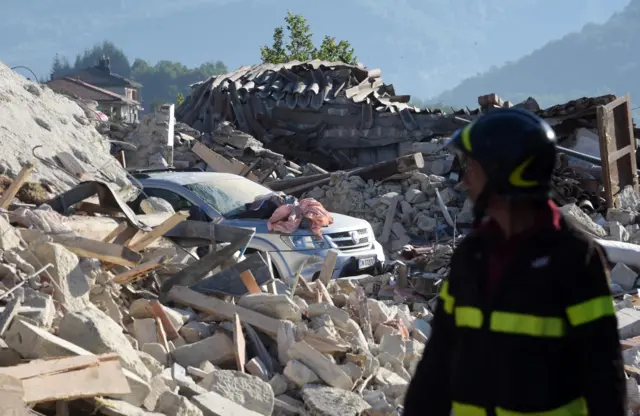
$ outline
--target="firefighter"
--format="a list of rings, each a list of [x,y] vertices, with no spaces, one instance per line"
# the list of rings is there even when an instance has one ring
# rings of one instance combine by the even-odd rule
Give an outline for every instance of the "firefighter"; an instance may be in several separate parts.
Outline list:
[[[432,334],[406,395],[403,415],[454,416],[624,416],[626,409],[626,390],[615,313],[603,251],[595,242],[566,222],[550,198],[550,181],[556,157],[555,134],[545,121],[531,113],[515,109],[498,109],[488,113],[454,134],[446,144],[457,156],[464,168],[463,180],[469,196],[474,202],[475,228],[459,245],[453,254],[449,278],[443,283],[432,324]]]

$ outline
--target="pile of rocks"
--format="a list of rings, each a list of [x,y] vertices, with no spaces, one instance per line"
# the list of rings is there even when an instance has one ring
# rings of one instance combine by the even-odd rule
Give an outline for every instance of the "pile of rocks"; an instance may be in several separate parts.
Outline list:
[[[376,182],[370,180],[366,182],[358,177],[349,177],[343,180],[336,174],[328,185],[314,189],[304,195],[319,201],[330,211],[362,218],[370,222],[378,240],[382,243],[390,242],[389,249],[395,253],[412,240],[420,240],[427,242],[440,240],[452,237],[452,229],[447,222],[447,217],[461,224],[471,222],[471,202],[465,204],[466,196],[458,188],[443,176],[415,172],[405,179]]]
[[[383,289],[393,287],[393,274],[336,279],[327,284],[300,281],[291,288],[278,281],[277,294],[255,291],[237,298],[235,303],[228,299],[204,295],[182,286],[170,289],[164,304],[154,295],[155,279],[163,280],[194,259],[175,249],[175,244],[164,238],[140,251],[143,263],[138,266],[122,267],[134,257],[125,246],[100,242],[110,240],[118,223],[105,217],[63,217],[49,209],[21,209],[0,214],[0,247],[2,251],[0,299],[7,303],[0,317],[0,375],[20,374],[22,360],[117,353],[129,390],[126,394],[102,394],[111,398],[94,398],[91,388],[67,379],[74,395],[54,394],[36,408],[46,412],[52,400],[57,400],[73,414],[82,414],[89,407],[104,415],[280,415],[293,414],[350,415],[367,410],[375,414],[395,414],[429,335],[431,314],[424,303],[395,304]],[[156,259],[160,253],[174,253],[163,262],[164,272],[144,271],[144,259]],[[118,246],[122,255],[94,258],[109,246]],[[32,228],[21,228],[29,217]],[[135,248],[144,235],[128,245]],[[38,388],[47,390],[48,384],[42,381]],[[25,398],[32,395],[25,383]],[[137,272],[139,282],[131,283]]]
[[[117,187],[125,188],[131,186],[123,169],[109,153],[109,142],[96,130],[93,118],[88,118],[83,109],[74,101],[61,94],[56,93],[46,86],[28,80],[0,62],[0,129],[3,133],[0,139],[0,145],[3,151],[0,165],[0,173],[13,177],[27,164],[39,158],[41,162],[31,173],[31,179],[45,184],[56,193],[66,190],[77,183],[80,177],[87,175],[110,182]]]

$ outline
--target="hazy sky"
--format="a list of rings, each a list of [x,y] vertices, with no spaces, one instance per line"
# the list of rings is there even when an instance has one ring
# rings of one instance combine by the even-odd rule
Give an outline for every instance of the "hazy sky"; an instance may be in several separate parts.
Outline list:
[[[274,26],[282,25],[287,10],[306,16],[318,41],[326,34],[351,41],[360,61],[370,68],[381,67],[384,81],[395,85],[397,93],[428,98],[456,85],[464,78],[526,55],[549,41],[581,29],[588,22],[604,22],[613,13],[622,9],[629,0],[329,0],[317,1],[267,0],[116,0],[105,2],[89,2],[82,0],[2,0],[0,16],[0,60],[10,66],[27,65],[39,76],[45,76],[49,71],[53,56],[57,53],[73,60],[77,53],[103,40],[111,40],[125,51],[132,61],[138,57],[154,62],[162,59],[179,61],[191,67],[206,61],[221,60],[231,69],[259,62],[259,46],[270,42]]]

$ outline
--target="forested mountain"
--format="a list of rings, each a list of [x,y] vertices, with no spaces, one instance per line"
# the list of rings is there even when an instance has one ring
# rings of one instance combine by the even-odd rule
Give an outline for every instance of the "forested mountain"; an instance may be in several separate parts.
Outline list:
[[[480,75],[466,79],[456,87],[439,95],[435,100],[452,105],[477,105],[477,96],[493,93],[513,102],[517,102],[532,96],[543,106],[562,103],[578,97],[612,93],[620,95],[630,92],[636,103],[640,104],[640,0],[632,0],[623,11],[615,14],[604,24],[588,24],[579,32],[570,34],[550,43],[526,56]]]

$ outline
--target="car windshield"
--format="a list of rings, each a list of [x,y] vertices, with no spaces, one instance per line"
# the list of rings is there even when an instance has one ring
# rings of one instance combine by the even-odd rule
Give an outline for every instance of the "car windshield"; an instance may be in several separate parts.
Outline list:
[[[257,197],[274,192],[269,189],[248,179],[239,176],[237,177],[226,177],[205,182],[195,183],[184,185],[187,189],[193,192],[225,217],[236,215],[240,212],[246,209],[244,205],[254,201]]]

